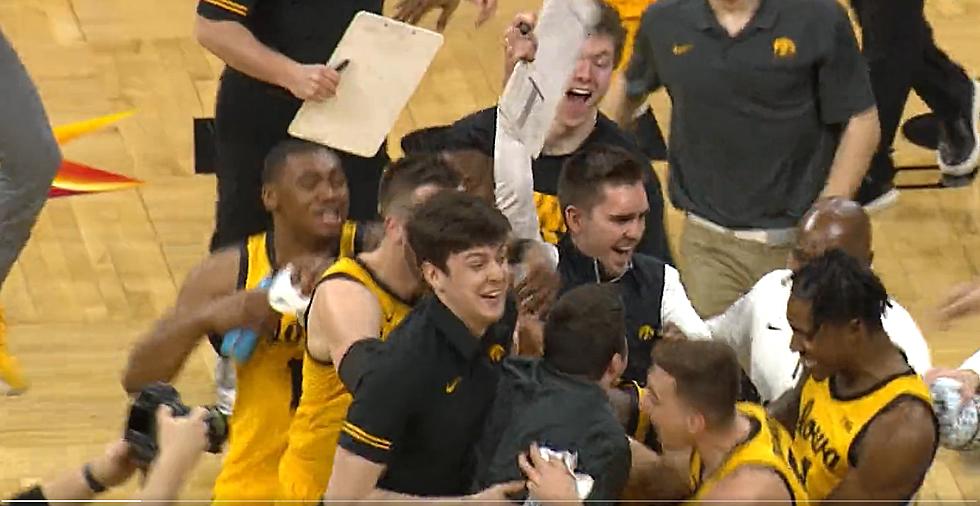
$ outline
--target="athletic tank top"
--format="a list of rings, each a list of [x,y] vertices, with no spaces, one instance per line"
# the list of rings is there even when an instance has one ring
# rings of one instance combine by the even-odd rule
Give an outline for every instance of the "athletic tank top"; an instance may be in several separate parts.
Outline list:
[[[789,433],[774,419],[768,416],[764,408],[756,404],[742,402],[737,404],[737,411],[750,419],[752,426],[752,431],[747,439],[732,449],[725,461],[709,476],[703,476],[703,464],[697,451],[692,452],[690,463],[690,483],[694,492],[687,504],[692,504],[700,500],[719,482],[742,466],[751,466],[769,468],[782,479],[791,495],[794,504],[807,503],[806,492],[787,461],[787,455],[791,441]]]
[[[288,448],[280,464],[279,470],[283,493],[290,500],[318,500],[324,492],[332,471],[333,458],[342,425],[352,398],[340,379],[334,364],[317,361],[307,353],[303,356],[302,371],[302,394],[293,422],[288,431]],[[379,333],[381,340],[386,339],[388,335],[410,311],[411,306],[394,295],[380,283],[366,266],[355,258],[344,258],[339,260],[322,275],[321,282],[333,278],[344,277],[362,284],[374,295],[380,304],[383,321]]]
[[[819,381],[809,378],[805,383],[801,395],[800,408],[790,455],[790,462],[807,491],[811,500],[818,501],[826,499],[855,463],[856,449],[865,429],[873,419],[900,399],[909,397],[921,400],[931,409],[931,399],[925,383],[913,370],[888,378],[864,394],[842,398],[835,394],[830,378]]]
[[[229,436],[226,455],[214,488],[214,499],[218,501],[237,500],[274,500],[278,491],[278,461],[286,447],[286,435],[300,398],[301,370],[306,332],[294,316],[284,315],[280,319],[275,335],[261,336],[249,360],[241,364],[236,364],[237,390],[232,414],[229,420]],[[256,288],[262,280],[273,273],[276,264],[274,245],[271,234],[261,233],[249,237],[242,246],[238,287],[246,290]],[[342,254],[351,255],[357,227],[352,221],[344,224],[340,243]]]

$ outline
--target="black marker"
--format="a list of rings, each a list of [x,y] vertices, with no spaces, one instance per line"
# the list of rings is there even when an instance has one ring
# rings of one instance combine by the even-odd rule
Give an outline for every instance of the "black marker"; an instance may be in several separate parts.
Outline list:
[[[343,71],[350,63],[350,59],[343,59],[339,64],[334,67],[334,70],[339,73]]]

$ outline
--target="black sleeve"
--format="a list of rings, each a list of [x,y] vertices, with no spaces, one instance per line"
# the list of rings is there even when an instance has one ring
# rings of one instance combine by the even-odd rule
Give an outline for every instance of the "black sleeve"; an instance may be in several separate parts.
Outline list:
[[[833,40],[826,56],[820,63],[817,71],[819,108],[822,121],[829,125],[845,123],[853,116],[875,105],[875,101],[871,86],[868,66],[858,47],[853,28],[844,7],[835,2],[828,2],[832,13],[828,16],[832,25]]]
[[[197,14],[208,19],[216,21],[242,21],[247,18],[253,7],[257,4],[259,0],[198,0]]]
[[[656,66],[654,54],[652,34],[652,21],[654,9],[647,9],[641,19],[635,38],[633,51],[625,72],[627,97],[640,97],[657,90],[662,84]]]
[[[601,449],[586,470],[594,481],[592,490],[587,498],[590,504],[596,503],[613,505],[619,501],[628,480],[631,463],[631,454],[628,440],[623,433],[611,434],[606,431],[591,439],[591,444]]]
[[[338,368],[338,375],[347,390],[351,392],[357,391],[362,379],[372,366],[378,362],[384,347],[384,343],[381,339],[367,337],[352,344],[342,358]]]
[[[3,504],[14,504],[20,501],[31,501],[31,504],[42,506],[47,506],[47,498],[45,497],[40,485],[37,485],[29,489],[21,492],[9,499],[4,501]]]
[[[665,221],[664,201],[659,178],[651,165],[649,176],[645,183],[645,189],[647,194],[649,209],[646,219],[646,228],[640,243],[637,248],[638,252],[653,256],[673,266],[674,263],[669,245]]]
[[[387,463],[391,452],[401,441],[413,407],[415,397],[420,388],[419,368],[413,365],[413,361],[405,354],[405,350],[388,346],[378,355],[376,363],[363,373],[353,394],[353,401],[348,410],[347,417],[341,428],[339,443],[341,447],[370,461],[381,464]]]

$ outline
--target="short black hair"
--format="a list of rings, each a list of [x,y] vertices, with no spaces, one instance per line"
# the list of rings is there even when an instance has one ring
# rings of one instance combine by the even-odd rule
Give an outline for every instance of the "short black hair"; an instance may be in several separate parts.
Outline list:
[[[792,296],[811,302],[812,320],[815,329],[824,323],[844,324],[856,319],[873,329],[882,329],[881,319],[884,313],[891,305],[889,296],[881,280],[871,269],[843,251],[835,248],[825,252],[805,265],[802,269],[793,275]]]
[[[618,66],[623,54],[626,41],[626,31],[623,25],[621,17],[618,11],[607,2],[603,0],[595,0],[599,8],[600,17],[595,27],[593,28],[592,33],[599,35],[604,35],[609,37],[613,40],[614,48],[614,56],[613,67]]]
[[[290,138],[282,141],[277,144],[269,151],[264,160],[264,164],[262,174],[262,184],[268,184],[277,181],[282,174],[282,170],[290,156],[295,155],[318,152],[322,151],[330,157],[339,165],[341,164],[339,156],[331,149],[323,145],[300,139]]]
[[[393,213],[402,213],[410,210],[412,206],[412,196],[418,188],[429,185],[434,185],[442,189],[455,189],[459,187],[462,181],[460,176],[447,162],[444,158],[432,153],[411,154],[389,164],[382,175],[379,185],[379,213],[383,218]]]
[[[557,194],[562,209],[572,206],[588,211],[596,204],[605,185],[630,185],[644,182],[649,167],[626,149],[616,146],[599,144],[587,146],[573,154],[565,161],[559,177]]]
[[[733,349],[725,343],[714,341],[692,340],[662,340],[655,345],[652,351],[652,362],[654,367],[659,367],[675,379],[677,393],[684,401],[693,405],[702,413],[710,427],[721,427],[733,421],[740,388],[740,368]]]
[[[480,198],[463,192],[453,191],[443,191],[430,198],[415,208],[406,226],[408,242],[416,256],[418,263],[429,262],[441,270],[446,271],[446,262],[449,256],[475,247],[501,244],[506,242],[510,233],[510,224],[500,211]]]
[[[618,286],[611,284],[585,284],[569,290],[553,306],[544,325],[544,361],[562,373],[583,376],[595,381],[601,379],[614,355],[619,354],[626,360],[626,342],[625,309]]]

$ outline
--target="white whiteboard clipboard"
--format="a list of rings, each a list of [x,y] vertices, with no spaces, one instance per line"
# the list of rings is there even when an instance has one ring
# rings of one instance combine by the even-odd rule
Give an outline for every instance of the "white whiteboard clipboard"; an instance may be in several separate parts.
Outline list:
[[[347,58],[350,63],[341,71],[341,79],[335,96],[322,102],[305,101],[287,130],[290,135],[363,157],[371,157],[376,154],[443,43],[443,35],[364,11],[356,14],[327,65],[335,66]]]
[[[568,83],[579,57],[582,46],[592,28],[597,24],[600,14],[594,0],[545,0],[535,30],[538,45],[534,62],[519,62],[508,80],[498,105],[498,113],[503,116],[508,135],[525,146],[531,158],[538,158],[557,111],[558,104],[564,97]]]

